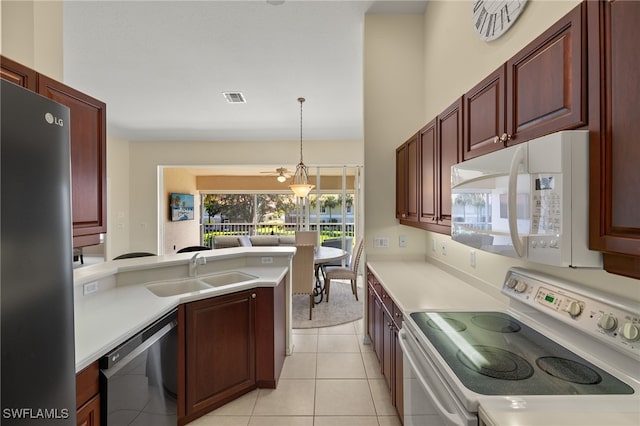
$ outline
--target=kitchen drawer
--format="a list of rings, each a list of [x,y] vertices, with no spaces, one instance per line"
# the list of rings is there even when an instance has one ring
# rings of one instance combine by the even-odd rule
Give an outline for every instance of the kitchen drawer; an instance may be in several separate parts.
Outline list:
[[[367,277],[368,282],[372,287],[377,295],[381,297],[383,289],[381,284],[374,275],[370,272],[368,272]]]
[[[381,288],[380,297],[386,309],[390,315],[393,315],[393,311],[395,305],[392,299],[384,288],[380,287]]]
[[[403,313],[401,309],[394,303],[393,306],[393,311],[391,312],[392,316],[392,319],[397,329],[400,329],[402,326],[403,317]]]
[[[99,370],[98,363],[97,361],[87,367],[76,375],[76,408],[79,408],[95,395],[99,393]]]

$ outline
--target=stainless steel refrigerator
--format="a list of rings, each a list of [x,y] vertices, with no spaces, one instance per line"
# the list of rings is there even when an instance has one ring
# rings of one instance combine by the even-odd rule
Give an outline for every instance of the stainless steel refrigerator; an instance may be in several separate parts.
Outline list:
[[[75,356],[73,314],[73,280],[69,130],[70,118],[68,108],[7,81],[1,79],[0,104],[1,125],[0,129],[1,167],[0,235],[1,365],[0,422],[3,426],[16,425],[75,425]]]

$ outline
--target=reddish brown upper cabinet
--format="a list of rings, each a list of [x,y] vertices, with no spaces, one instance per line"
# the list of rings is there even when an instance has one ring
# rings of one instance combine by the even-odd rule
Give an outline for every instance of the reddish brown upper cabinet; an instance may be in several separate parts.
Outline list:
[[[418,175],[419,154],[418,153],[418,135],[417,133],[396,150],[396,216],[401,222],[418,222],[418,190],[419,186]]]
[[[396,218],[402,221],[407,215],[407,190],[408,192],[407,183],[407,146],[406,143],[396,149],[396,215],[395,213]]]
[[[402,188],[397,188],[396,200],[402,200],[408,208],[404,217],[400,217],[399,223],[445,234],[450,234],[451,210],[451,181],[450,170],[452,165],[457,164],[460,159],[460,150],[463,132],[463,104],[461,98],[453,104],[424,127],[413,137],[397,150],[397,156],[404,152],[404,156],[396,160],[398,164],[402,164],[404,168],[404,175],[400,177],[412,182],[405,184],[405,189],[401,194]]]
[[[640,185],[640,169],[637,164],[640,157],[640,121],[637,114],[640,109],[640,81],[637,76],[640,65],[640,52],[636,44],[640,37],[640,2],[628,1],[611,1],[593,2],[587,2],[589,34],[589,78],[590,181],[590,248],[604,252],[604,268],[610,272],[640,279],[640,200],[638,196]]]
[[[448,235],[451,231],[451,166],[458,163],[460,158],[459,153],[462,137],[462,97],[420,130],[421,170],[421,195],[420,228]]]
[[[449,235],[452,214],[451,191],[451,167],[461,161],[459,153],[463,134],[463,101],[461,97],[436,118],[436,133],[437,137],[435,163],[436,168],[435,209],[437,214],[432,223],[426,223],[426,229]]]
[[[43,75],[38,75],[38,92],[46,97],[69,107],[70,111],[71,168],[72,178],[72,199],[73,233],[74,247],[80,247],[98,244],[100,240],[100,234],[106,231],[106,104],[100,101]]]
[[[70,109],[70,138],[72,185],[71,193],[72,203],[73,243],[74,248],[98,244],[100,240],[100,234],[107,232],[106,203],[106,104],[98,100],[37,72],[6,57],[0,55],[0,77],[38,93],[66,106]]]
[[[33,70],[18,63],[10,59],[0,55],[0,77],[11,82],[35,92],[37,89],[37,73]]]
[[[575,128],[585,125],[587,121],[586,64],[586,16],[584,4],[580,4],[509,60],[506,65],[507,91],[507,134],[511,139],[505,142],[509,145],[519,143],[557,131]]]
[[[464,134],[462,154],[464,161],[505,147],[500,138],[506,138],[506,116],[505,112],[506,94],[506,65],[503,65],[465,94],[463,98],[464,106]]]
[[[419,131],[420,150],[420,155],[421,159],[420,164],[420,215],[419,220],[423,225],[435,223],[437,216],[437,197],[439,184],[438,167],[437,168],[438,145],[436,119],[434,119]]]

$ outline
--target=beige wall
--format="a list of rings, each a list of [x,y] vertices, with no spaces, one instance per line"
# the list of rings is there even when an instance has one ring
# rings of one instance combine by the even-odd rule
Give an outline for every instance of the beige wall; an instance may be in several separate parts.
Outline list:
[[[365,176],[364,200],[365,204],[365,252],[367,256],[423,254],[427,235],[422,231],[412,228],[399,226],[395,218],[395,149],[420,128],[424,123],[424,52],[423,17],[419,15],[368,15],[365,19],[364,54],[364,86]],[[378,237],[389,237],[390,248],[385,249],[373,248],[373,240]],[[408,248],[398,248],[399,235],[407,236]]]
[[[161,206],[160,209],[165,215],[160,215],[164,244],[164,249],[163,254],[173,254],[180,249],[189,246],[200,245],[200,230],[198,221],[200,214],[199,194],[196,188],[196,177],[185,169],[165,168],[163,173],[164,177],[164,196],[160,201]],[[194,195],[194,220],[172,222],[169,217],[169,198],[171,193],[182,193]]]
[[[163,187],[162,167],[197,167],[209,165],[254,165],[268,170],[280,166],[290,166],[299,162],[299,141],[245,142],[129,142],[130,168],[130,228],[129,239],[130,251],[138,251],[165,252],[161,226],[166,216],[166,209],[158,208],[159,200],[164,200],[166,191]],[[338,141],[304,141],[304,159],[307,166],[350,165],[363,165],[363,152],[362,141],[354,140],[340,140]]]
[[[1,17],[2,28],[1,32],[2,36],[0,45],[2,54],[41,73],[63,82],[63,4],[62,0],[38,1],[27,0],[11,1],[3,0],[0,6],[2,10]]]
[[[551,1],[547,0],[529,0],[523,12],[511,28],[500,38],[491,42],[484,42],[477,37],[473,28],[471,15],[472,1],[432,1],[428,2],[424,18],[424,51],[425,65],[424,74],[425,124],[485,77],[504,63],[517,52],[579,3],[578,0]]]
[[[277,192],[284,191],[289,192],[288,188],[291,183],[290,179],[282,183],[277,181],[275,176],[270,175],[262,176],[229,176],[218,175],[214,176],[196,176],[197,189],[204,192],[209,191],[270,191]],[[342,176],[321,176],[321,191],[342,191]],[[346,176],[346,186],[347,190],[354,190],[355,176]],[[317,187],[316,176],[309,176],[309,182]],[[309,171],[310,174],[315,172],[315,168]]]
[[[130,175],[129,142],[108,136],[107,141],[107,231],[105,241],[105,259],[109,260],[117,256],[131,251],[129,237],[131,224],[130,217]]]
[[[365,28],[365,162],[367,168],[366,219],[366,231],[369,242],[372,236],[389,236],[392,248],[386,250],[367,248],[369,256],[418,254],[446,264],[499,288],[509,266],[523,266],[537,269],[578,282],[586,286],[600,289],[640,301],[639,281],[609,274],[601,270],[578,270],[567,268],[544,267],[478,251],[475,269],[469,265],[469,248],[451,240],[449,236],[412,229],[397,223],[390,201],[395,193],[394,178],[390,173],[386,182],[378,177],[371,177],[372,171],[387,167],[391,173],[394,165],[394,150],[408,137],[523,47],[579,3],[577,0],[553,1],[530,0],[516,24],[501,39],[488,43],[480,41],[473,31],[471,20],[472,1],[430,1],[419,27],[424,29],[420,40],[405,40],[418,30],[411,19],[388,16],[366,17]],[[404,85],[413,83],[414,96],[423,100],[424,106],[412,99],[413,108],[421,114],[418,120],[404,108],[387,105],[389,94],[396,89],[403,93]],[[423,59],[421,83],[410,80],[404,70],[393,68],[389,64],[401,65],[406,68],[417,67],[411,57]],[[409,235],[409,249],[397,249],[397,235]],[[381,197],[372,186],[377,186],[387,197]],[[398,51],[402,52],[408,59],[403,63]],[[383,69],[387,72],[387,77],[378,75]],[[397,43],[397,50],[387,45]],[[384,109],[379,115],[370,112]],[[437,249],[433,252],[432,245],[435,240]],[[441,248],[443,242],[446,247],[444,255]],[[406,25],[399,25],[398,21],[403,19]]]

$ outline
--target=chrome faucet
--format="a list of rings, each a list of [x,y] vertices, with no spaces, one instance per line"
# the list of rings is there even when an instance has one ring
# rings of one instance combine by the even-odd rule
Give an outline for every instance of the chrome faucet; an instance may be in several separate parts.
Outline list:
[[[198,252],[193,255],[190,260],[189,265],[189,276],[193,277],[197,276],[197,267],[199,264],[202,265],[206,264],[206,258],[202,257],[199,257],[201,253]]]

